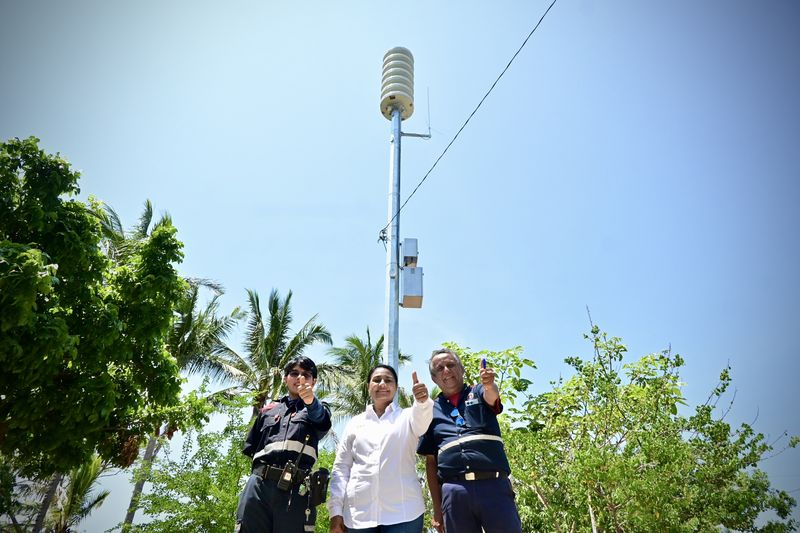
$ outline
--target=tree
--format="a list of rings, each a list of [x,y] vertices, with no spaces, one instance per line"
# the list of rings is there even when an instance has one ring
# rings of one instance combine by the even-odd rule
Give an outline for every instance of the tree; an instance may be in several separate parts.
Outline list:
[[[249,403],[249,399],[244,396],[223,401],[219,406],[226,419],[226,425],[222,431],[209,431],[203,428],[187,433],[182,445],[180,456],[174,460],[166,443],[167,452],[163,457],[155,459],[151,474],[152,489],[141,497],[141,509],[154,520],[145,523],[133,525],[129,531],[171,533],[175,531],[189,531],[206,533],[227,532],[233,531],[235,524],[235,513],[239,495],[246,479],[242,474],[249,471],[250,459],[241,453],[248,426],[243,419],[242,408]]]
[[[696,407],[689,417],[678,413],[684,404],[679,376],[683,358],[668,351],[644,356],[636,362],[621,364],[626,349],[619,338],[608,337],[595,326],[587,337],[593,345],[594,356],[587,361],[574,356],[566,360],[576,373],[571,378],[553,383],[553,390],[530,398],[516,414],[515,422],[524,426],[505,431],[505,442],[512,466],[525,531],[636,531],[715,532],[723,528],[739,531],[792,531],[798,525],[789,517],[795,502],[786,492],[773,489],[765,473],[757,468],[760,461],[769,455],[773,448],[746,423],[733,430],[722,417],[713,417],[714,408],[730,384],[729,369],[725,369],[706,403]],[[778,517],[758,527],[759,514],[772,510]]]
[[[94,451],[118,465],[130,464],[138,450],[138,440],[166,416],[160,411],[177,405],[181,381],[175,360],[164,348],[171,327],[173,303],[179,300],[185,286],[174,267],[183,257],[175,229],[169,221],[154,229],[148,237],[138,242],[121,262],[112,261],[102,245],[101,204],[91,198],[88,204],[69,198],[78,193],[78,175],[59,155],[48,155],[39,149],[35,138],[0,143],[0,278],[0,434],[0,452],[26,475],[65,472],[87,461]]]
[[[222,293],[222,288],[205,280],[188,279],[187,290],[176,306],[176,316],[167,343],[167,349],[175,358],[181,370],[190,374],[213,371],[219,373],[216,355],[224,344],[224,340],[242,315],[237,307],[230,315],[219,315],[219,298]],[[149,478],[150,468],[153,460],[159,452],[164,437],[170,439],[176,428],[164,422],[149,438],[144,455],[134,477],[134,487],[124,521],[123,530],[132,525],[144,485]],[[208,287],[214,291],[214,295],[204,308],[199,308],[199,294],[201,287]]]
[[[88,462],[70,471],[68,476],[66,486],[57,498],[53,507],[50,512],[50,518],[48,530],[54,533],[69,533],[73,527],[83,520],[97,508],[102,505],[110,491],[105,490],[93,494],[93,487],[105,468],[100,457],[95,454]]]
[[[226,345],[220,349],[216,365],[220,369],[211,373],[212,377],[226,379],[236,384],[226,391],[233,394],[246,393],[253,393],[253,415],[266,399],[277,397],[283,386],[283,367],[291,359],[302,354],[307,347],[318,342],[331,344],[331,335],[323,325],[316,322],[316,315],[309,319],[299,331],[291,336],[290,329],[293,318],[291,311],[291,290],[282,301],[276,289],[271,291],[267,306],[268,314],[265,318],[262,312],[258,292],[247,289],[248,301],[247,331],[244,345],[246,353],[241,355]]]
[[[186,278],[186,290],[174,307],[175,317],[167,341],[167,350],[175,359],[181,371],[189,374],[206,371],[220,372],[214,356],[223,344],[224,340],[241,317],[238,307],[228,316],[219,316],[219,298],[224,292],[222,286],[207,279]],[[104,234],[103,244],[109,257],[116,263],[123,263],[136,250],[136,245],[149,237],[153,230],[171,221],[169,215],[164,215],[154,223],[154,210],[151,202],[147,200],[137,223],[129,231],[125,230],[120,218],[113,208],[105,204],[99,214]],[[135,480],[134,487],[124,521],[124,528],[132,524],[140,496],[148,477],[149,468],[161,445],[161,436],[172,437],[177,426],[162,422],[149,437]],[[200,289],[210,289],[214,295],[203,310],[199,308]]]
[[[367,328],[365,340],[354,334],[347,337],[344,346],[330,348],[327,352],[332,361],[321,366],[321,373],[323,377],[323,391],[331,405],[333,412],[339,417],[350,417],[363,412],[370,400],[368,392],[368,385],[369,371],[376,365],[382,362],[382,356],[384,336],[380,336],[375,344],[372,343],[369,328]],[[410,361],[411,357],[405,354],[399,354],[399,360],[400,366]],[[397,395],[403,396],[399,387]],[[407,400],[400,403],[411,405]]]

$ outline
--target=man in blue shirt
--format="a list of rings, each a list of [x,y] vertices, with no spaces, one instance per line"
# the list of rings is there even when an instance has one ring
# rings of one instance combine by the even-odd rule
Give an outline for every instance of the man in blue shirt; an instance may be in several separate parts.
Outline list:
[[[289,533],[314,532],[316,510],[303,483],[317,458],[318,443],[331,428],[330,410],[314,396],[313,390],[317,376],[317,367],[311,359],[299,355],[284,366],[284,380],[289,394],[262,407],[245,442],[243,453],[253,458],[251,475],[239,500],[235,533]]]
[[[433,352],[429,367],[432,379],[442,391],[434,403],[433,419],[426,433],[420,440],[416,453],[426,456],[426,473],[434,508],[433,525],[440,533],[521,533],[521,524],[509,478],[510,469],[496,416],[503,410],[493,368],[480,368],[480,384],[473,387],[464,385],[464,367],[456,353],[448,349],[440,349]]]

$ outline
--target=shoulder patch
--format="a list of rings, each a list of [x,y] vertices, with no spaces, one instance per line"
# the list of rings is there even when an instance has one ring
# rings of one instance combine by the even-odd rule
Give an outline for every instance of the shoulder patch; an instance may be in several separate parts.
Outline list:
[[[259,410],[260,413],[264,413],[278,405],[279,404],[271,400],[271,402],[267,404]]]

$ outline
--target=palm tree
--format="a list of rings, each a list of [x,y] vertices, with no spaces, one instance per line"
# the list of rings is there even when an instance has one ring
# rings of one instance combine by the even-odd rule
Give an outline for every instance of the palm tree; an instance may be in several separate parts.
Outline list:
[[[206,280],[187,278],[188,287],[183,297],[175,307],[176,317],[167,342],[167,349],[176,359],[180,369],[188,373],[205,373],[218,376],[222,371],[216,355],[224,344],[224,340],[238,321],[243,317],[243,313],[237,308],[229,315],[219,315],[219,298],[223,293],[221,287]],[[152,464],[164,441],[158,437],[166,435],[170,438],[174,429],[164,424],[149,438],[136,479],[124,522],[127,527],[132,524],[145,483],[149,478]],[[207,303],[203,309],[198,309],[200,287],[210,288],[215,293],[211,301]]]
[[[126,257],[133,253],[137,245],[150,234],[153,215],[153,209],[152,204],[148,198],[145,203],[144,209],[137,224],[129,232],[125,231],[120,218],[111,206],[104,204],[93,204],[92,213],[98,218],[103,230],[103,240],[101,244],[112,261],[119,263]],[[64,473],[57,472],[50,479],[32,530],[36,533],[41,531],[50,506],[63,479]],[[153,225],[152,230],[171,221],[170,216],[165,214]]]
[[[382,355],[384,338],[382,334],[373,345],[368,327],[365,340],[353,334],[345,338],[345,346],[329,348],[328,354],[332,359],[332,363],[324,365],[325,385],[328,400],[337,418],[346,418],[362,412],[370,401],[367,381],[369,377],[369,371],[376,365],[382,362]],[[404,390],[398,387],[398,400],[401,405],[409,405],[410,401]],[[399,354],[399,365],[405,364],[412,359],[409,355]]]
[[[71,529],[89,515],[92,511],[101,505],[109,494],[109,491],[105,490],[95,494],[92,493],[93,486],[105,468],[99,456],[94,455],[88,462],[73,470],[68,474],[66,486],[57,498],[50,512],[50,525],[48,529],[56,533],[69,533]]]
[[[228,315],[219,315],[219,298],[224,292],[222,286],[207,279],[186,278],[187,286],[183,296],[175,305],[175,320],[167,341],[167,350],[175,358],[180,369],[188,374],[199,373],[220,374],[221,370],[217,362],[216,354],[235,325],[244,315],[237,307]],[[132,253],[140,242],[149,237],[153,230],[170,221],[170,217],[166,214],[153,224],[153,204],[147,200],[138,222],[133,228],[126,232],[117,213],[110,206],[104,205],[102,209],[94,211],[104,230],[104,245],[111,260],[117,261]],[[125,518],[125,529],[132,523],[145,482],[149,479],[150,469],[155,458],[160,449],[162,441],[159,437],[165,434],[171,436],[174,429],[163,425],[149,438]],[[198,306],[201,287],[213,291],[213,298],[202,309]]]
[[[219,366],[219,371],[211,371],[214,378],[224,378],[235,384],[222,393],[233,394],[254,393],[253,414],[255,415],[266,399],[277,397],[283,388],[282,371],[284,366],[291,359],[302,354],[307,347],[318,342],[332,344],[331,336],[325,326],[317,322],[316,314],[305,323],[299,331],[292,335],[290,329],[293,318],[291,311],[291,290],[282,301],[276,289],[272,289],[267,304],[267,316],[262,312],[259,295],[256,291],[248,289],[248,310],[247,329],[244,344],[245,353],[241,355],[226,345],[219,352],[219,357],[215,364]]]

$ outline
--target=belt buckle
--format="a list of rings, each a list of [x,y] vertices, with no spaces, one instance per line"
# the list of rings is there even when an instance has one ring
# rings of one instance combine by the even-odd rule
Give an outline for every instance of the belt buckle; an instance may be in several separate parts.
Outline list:
[[[476,479],[475,473],[473,472],[469,472],[464,475],[464,479],[468,481],[472,481]]]

